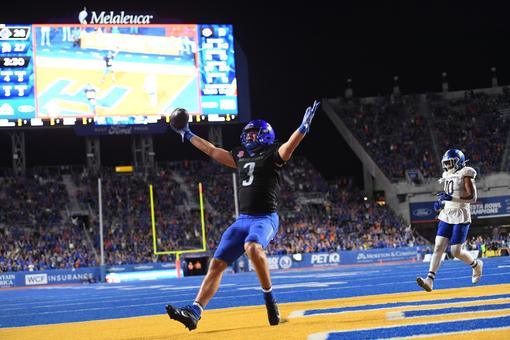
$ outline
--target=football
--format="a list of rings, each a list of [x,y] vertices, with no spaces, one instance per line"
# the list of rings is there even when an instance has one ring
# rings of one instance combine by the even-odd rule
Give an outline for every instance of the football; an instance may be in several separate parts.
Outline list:
[[[186,109],[182,108],[176,108],[170,115],[170,122],[171,126],[178,130],[180,130],[184,128],[189,120],[189,114]]]

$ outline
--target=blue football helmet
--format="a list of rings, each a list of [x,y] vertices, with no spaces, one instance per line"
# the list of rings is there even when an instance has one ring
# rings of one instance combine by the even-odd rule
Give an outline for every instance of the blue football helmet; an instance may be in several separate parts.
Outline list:
[[[256,149],[257,147],[264,146],[272,145],[275,140],[275,133],[273,129],[270,124],[263,120],[258,119],[250,121],[243,129],[240,138],[242,144],[246,149],[250,151]],[[256,130],[257,134],[254,141],[247,141],[247,133],[251,130]]]
[[[444,154],[441,161],[442,167],[444,171],[452,171],[452,170],[456,171],[464,167],[466,162],[465,156],[462,151],[461,151],[457,149],[448,149]]]

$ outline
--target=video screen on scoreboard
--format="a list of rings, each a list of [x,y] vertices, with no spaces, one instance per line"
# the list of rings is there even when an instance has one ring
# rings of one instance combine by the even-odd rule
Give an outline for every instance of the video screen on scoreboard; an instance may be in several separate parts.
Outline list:
[[[232,25],[159,24],[153,25],[103,25],[35,24],[31,25],[0,25],[0,126],[10,126],[14,122],[22,121],[29,125],[44,125],[44,121],[64,119],[71,122],[86,119],[97,124],[141,124],[163,120],[176,107],[185,107],[196,121],[234,121],[239,114],[238,105],[234,41]]]

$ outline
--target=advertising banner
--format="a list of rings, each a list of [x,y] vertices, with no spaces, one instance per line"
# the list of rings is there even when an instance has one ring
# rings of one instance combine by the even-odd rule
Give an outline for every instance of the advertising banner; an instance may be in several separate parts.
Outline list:
[[[476,203],[472,203],[470,207],[471,209],[471,215],[473,219],[482,218],[494,218],[510,216],[510,196],[497,196],[493,197],[479,197]],[[433,208],[433,201],[431,202],[426,202],[410,203],[411,223],[417,223],[432,222],[437,221],[437,215]]]
[[[106,272],[111,273],[129,272],[138,271],[160,270],[171,269],[175,269],[175,263],[162,263],[159,262],[155,263],[145,263],[126,265],[122,265],[106,266]]]
[[[486,218],[501,217],[510,216],[510,196],[498,196],[494,197],[478,198],[477,202],[471,205],[471,214],[473,218]]]
[[[359,264],[364,264],[388,262],[407,261],[416,261],[418,253],[418,247],[403,247],[401,248],[395,248],[373,249],[362,251],[344,251],[325,253],[312,253],[272,256],[268,256],[268,261],[270,270],[326,266],[333,266]],[[241,265],[246,272],[246,270],[253,271],[253,266],[247,257],[243,256]]]
[[[38,286],[50,284],[58,284],[79,283],[97,281],[99,277],[99,267],[87,267],[89,268],[84,268],[61,270],[59,269],[43,271],[35,271],[13,272],[0,273],[0,288],[4,288],[24,286]]]

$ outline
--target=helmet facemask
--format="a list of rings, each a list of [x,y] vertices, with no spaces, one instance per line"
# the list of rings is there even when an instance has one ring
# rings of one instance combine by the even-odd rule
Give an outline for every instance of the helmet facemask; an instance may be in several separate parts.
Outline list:
[[[249,151],[253,151],[259,147],[261,146],[258,142],[258,138],[260,130],[261,129],[253,128],[249,129],[244,132],[244,141],[245,139],[244,145]]]
[[[444,170],[445,171],[451,173],[455,171],[459,168],[458,163],[459,165],[459,159],[457,158],[450,158],[452,159],[447,159],[442,161],[442,166]]]
[[[255,120],[248,123],[243,130],[241,134],[241,142],[244,147],[250,152],[255,151],[261,147],[266,146],[273,144],[275,139],[275,135],[274,131],[270,125],[266,122],[262,120]]]

